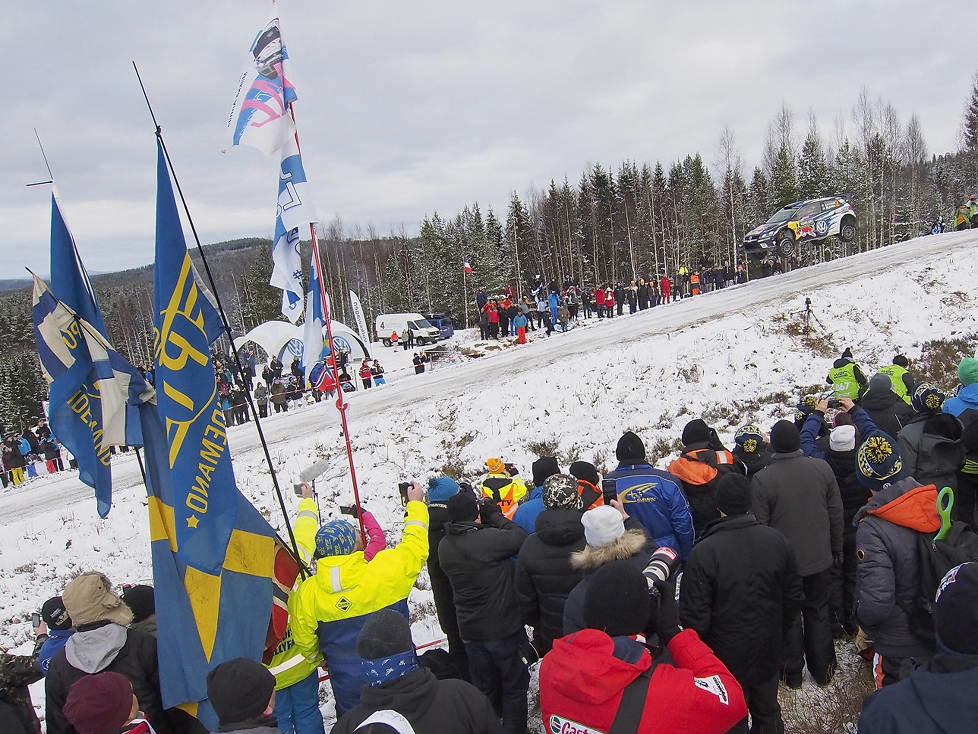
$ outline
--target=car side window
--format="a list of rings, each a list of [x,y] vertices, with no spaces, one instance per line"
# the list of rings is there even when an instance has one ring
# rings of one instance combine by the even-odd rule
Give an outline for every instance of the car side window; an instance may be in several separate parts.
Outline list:
[[[805,205],[799,209],[794,219],[801,220],[810,217],[821,211],[819,202],[813,202]]]

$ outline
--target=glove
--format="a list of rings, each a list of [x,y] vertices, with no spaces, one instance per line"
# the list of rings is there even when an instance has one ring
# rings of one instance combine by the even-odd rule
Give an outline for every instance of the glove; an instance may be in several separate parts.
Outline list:
[[[658,593],[658,606],[656,622],[656,631],[663,645],[667,645],[681,630],[679,623],[679,609],[675,597],[675,587],[667,581],[656,580],[653,585]]]

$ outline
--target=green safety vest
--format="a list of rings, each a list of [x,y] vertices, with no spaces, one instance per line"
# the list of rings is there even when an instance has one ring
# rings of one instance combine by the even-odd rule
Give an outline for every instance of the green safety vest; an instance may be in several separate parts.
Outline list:
[[[828,377],[832,385],[835,398],[847,398],[854,401],[859,398],[861,387],[855,376],[854,368],[854,364],[850,363],[841,367],[829,369]]]
[[[907,374],[908,370],[899,365],[891,364],[878,370],[878,373],[885,374],[890,378],[893,390],[905,403],[910,404],[910,397],[909,392],[903,380],[903,376]]]

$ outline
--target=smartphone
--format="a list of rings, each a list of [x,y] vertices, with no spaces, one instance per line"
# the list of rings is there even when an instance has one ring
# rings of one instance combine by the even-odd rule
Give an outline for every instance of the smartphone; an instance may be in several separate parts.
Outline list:
[[[412,483],[407,481],[403,481],[398,484],[402,505],[406,505],[408,498],[407,492]]]
[[[348,515],[355,517],[357,516],[357,509],[355,505],[351,505],[349,506],[339,506],[339,510],[341,514]]]
[[[601,483],[603,502],[606,505],[610,505],[610,501],[619,499],[618,498],[616,479],[603,479]]]
[[[31,618],[32,628],[36,629],[36,628],[40,626],[41,618],[39,613],[35,612],[36,613],[32,613]]]
[[[303,483],[294,483],[293,486],[294,493],[298,496],[302,496],[304,485]]]

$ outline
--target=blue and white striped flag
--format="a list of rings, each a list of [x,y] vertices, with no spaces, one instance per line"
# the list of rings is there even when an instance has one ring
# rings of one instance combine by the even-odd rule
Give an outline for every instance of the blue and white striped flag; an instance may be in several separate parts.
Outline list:
[[[300,250],[300,228],[316,221],[315,212],[309,196],[308,183],[294,135],[283,144],[279,183],[278,202],[272,253],[273,267],[270,284],[283,290],[282,312],[292,323],[296,323],[303,312],[302,268]]]
[[[324,336],[325,320],[322,304],[322,295],[320,291],[320,282],[314,253],[310,265],[308,290],[305,311],[305,321],[303,339],[302,367],[307,378],[311,375],[313,366],[322,359],[325,348]]]

